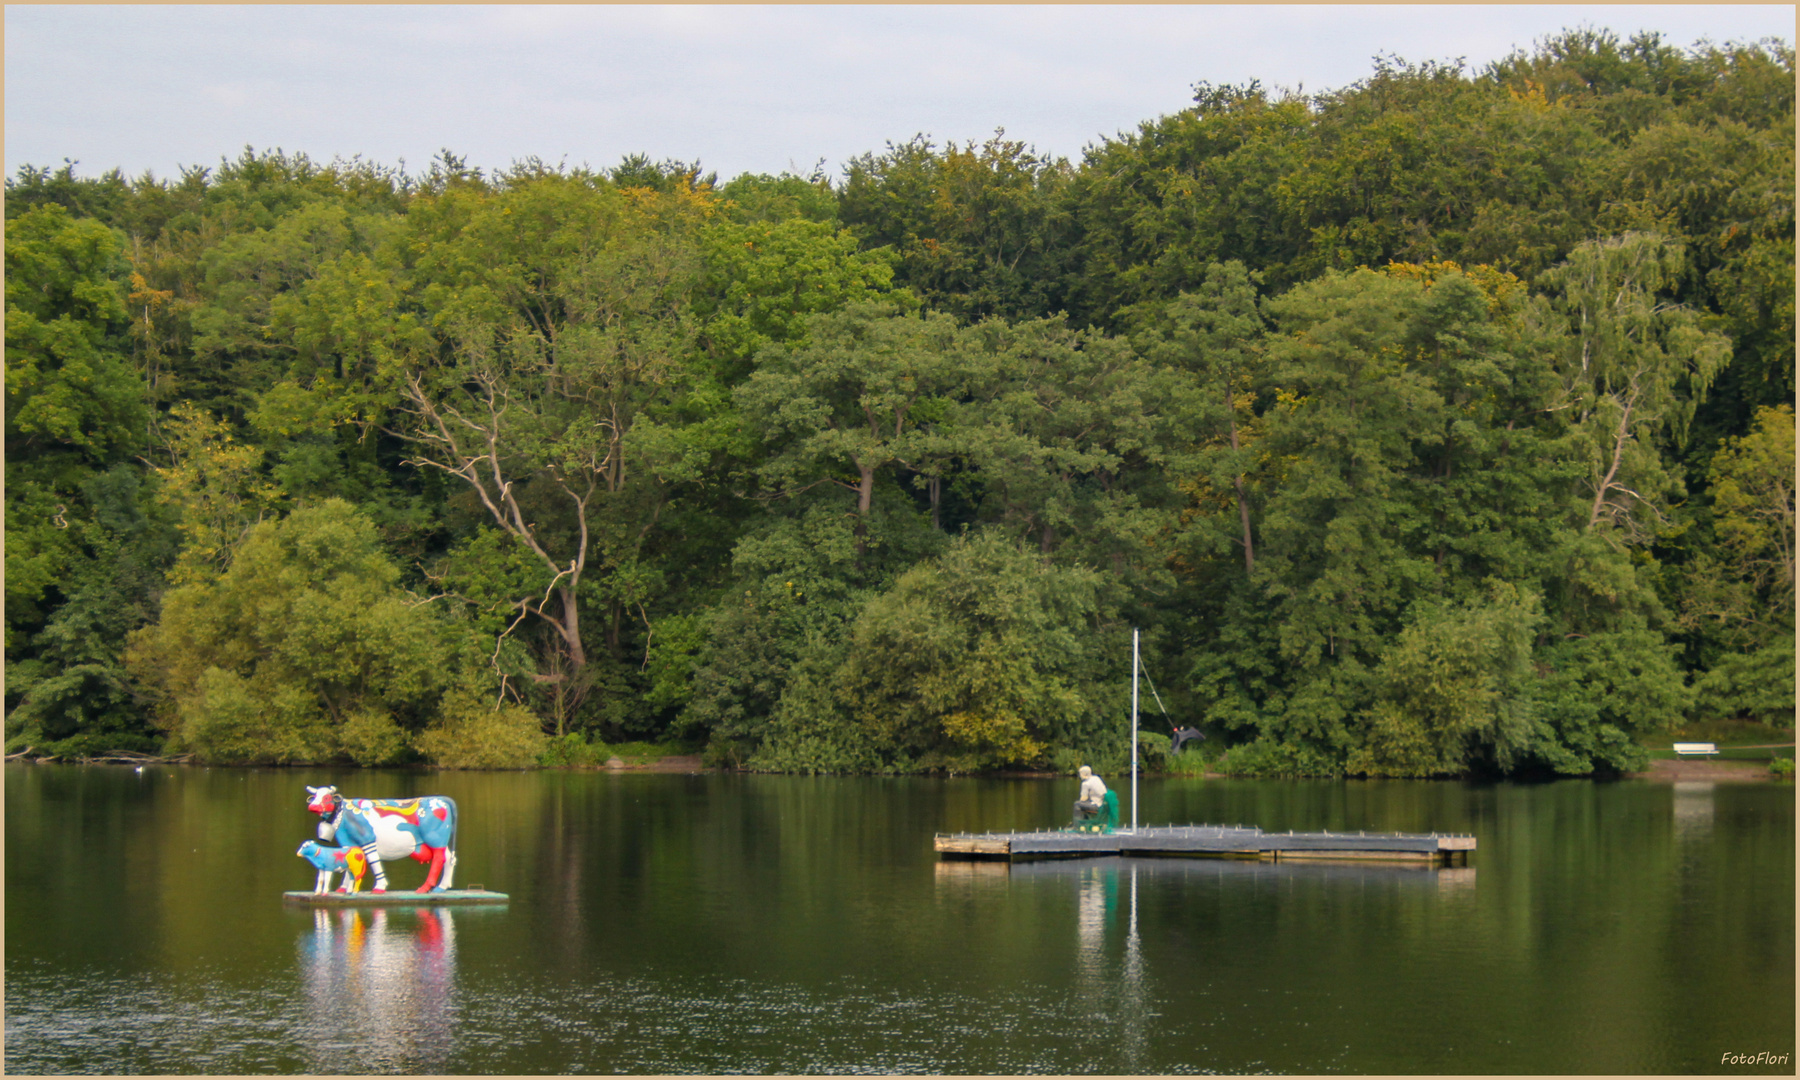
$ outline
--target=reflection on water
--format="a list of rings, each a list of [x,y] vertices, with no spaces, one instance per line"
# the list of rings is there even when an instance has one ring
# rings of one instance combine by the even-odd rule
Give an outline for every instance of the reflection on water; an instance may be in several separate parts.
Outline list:
[[[1079,992],[1090,1000],[1097,998],[1104,985],[1105,933],[1109,914],[1116,900],[1117,865],[1103,868],[1091,863],[1080,867],[1076,872],[1079,894],[1077,921]]]
[[[1715,783],[1711,781],[1679,781],[1674,783],[1673,813],[1677,837],[1684,843],[1704,841],[1710,837],[1713,828]]]
[[[1472,867],[1455,867],[1438,870],[1434,876],[1438,894],[1442,896],[1472,896],[1476,883],[1476,869]]]
[[[1441,893],[1473,887],[1477,870],[1473,867],[1436,867],[1420,861],[1395,862],[1363,861],[1330,862],[1320,861],[1283,861],[1236,858],[1135,858],[1110,856],[1079,860],[1037,860],[1012,863],[987,863],[1014,880],[1076,877],[1090,874],[1118,876],[1122,867],[1153,882],[1194,882],[1328,883],[1333,886],[1392,883],[1407,889],[1424,889]],[[942,876],[954,880],[954,872]]]
[[[456,957],[454,913],[447,907],[420,907],[413,909],[315,908],[312,927],[297,940],[298,962],[307,1002],[309,1033],[301,1039],[310,1072],[436,1071],[454,1050],[454,1006]]]
[[[1132,1072],[1142,1071],[1145,1061],[1146,1029],[1151,1015],[1145,988],[1144,965],[1138,930],[1138,867],[1134,862],[1130,867],[1130,909],[1121,986],[1121,1006],[1125,1063]]]
[[[1144,960],[1138,930],[1138,860],[1115,858],[1032,864],[997,864],[1018,869],[1024,866],[1057,866],[1076,888],[1076,1007],[1112,1022],[1119,1033],[1121,1063],[1127,1072],[1141,1071],[1145,1060],[1146,1033],[1152,1013],[1146,993]],[[1117,957],[1108,954],[1108,931],[1118,931],[1122,892],[1124,901],[1124,933]]]
[[[296,909],[279,898],[313,876],[291,853],[314,826],[296,806],[294,774],[278,770],[132,770],[13,764],[5,772],[5,1069],[14,1073],[837,1074],[1368,1073],[1587,1074],[1711,1072],[1724,1048],[1792,1053],[1794,1025],[1794,792],[1770,785],[1544,784],[1156,782],[1143,787],[1149,819],[1253,822],[1269,829],[1473,832],[1481,841],[1468,866],[1117,857],[1015,864],[939,861],[931,840],[937,832],[1062,820],[1066,790],[1042,782],[675,775],[350,773],[315,778],[390,794],[445,793],[470,810],[458,839],[471,880],[490,880],[513,896],[509,907]]]
[[[1448,899],[1472,900],[1476,883],[1475,867],[1444,868],[1415,862],[1278,862],[1273,860],[1136,858],[1110,856],[1090,859],[1010,862],[965,860],[941,863],[936,877],[940,888],[959,888],[1067,881],[1076,895],[1076,984],[1081,1005],[1114,1024],[1120,1036],[1120,1064],[1126,1072],[1144,1072],[1151,1063],[1146,1053],[1158,1019],[1157,990],[1146,975],[1146,958],[1139,932],[1139,878],[1164,889],[1172,886],[1185,890],[1210,882],[1239,894],[1272,884],[1306,887],[1353,898],[1372,885],[1396,886],[1406,890],[1425,890]],[[1205,957],[1189,956],[1189,962],[1205,963]],[[1115,944],[1109,952],[1109,932]]]
[[[987,884],[1004,884],[1009,880],[1013,865],[1001,860],[953,859],[940,859],[934,865],[934,872],[938,885],[954,887]]]

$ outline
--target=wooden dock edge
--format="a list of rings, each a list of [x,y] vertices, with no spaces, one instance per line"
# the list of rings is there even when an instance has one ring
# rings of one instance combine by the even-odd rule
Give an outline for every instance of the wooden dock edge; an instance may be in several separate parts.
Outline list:
[[[1018,852],[1013,851],[1010,836],[1003,835],[936,834],[934,838],[934,849],[941,858],[960,860],[1002,860],[1091,857],[1106,854],[1137,857],[1217,858],[1244,858],[1277,861],[1301,860],[1314,861],[1382,861],[1427,862],[1445,866],[1467,866],[1468,853],[1476,849],[1476,838],[1472,836],[1437,836],[1435,848],[1404,850],[1392,849],[1384,850],[1314,849],[1260,846],[1204,851],[1171,849],[1164,847],[1137,848],[1124,841],[1116,848],[1097,850],[1072,849],[1048,851],[1031,848]]]
[[[1010,841],[991,837],[938,835],[934,837],[934,849],[941,856],[968,858],[1011,858]]]

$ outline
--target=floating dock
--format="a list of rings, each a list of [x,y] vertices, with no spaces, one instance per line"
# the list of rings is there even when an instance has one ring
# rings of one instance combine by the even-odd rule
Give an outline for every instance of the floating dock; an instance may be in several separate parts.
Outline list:
[[[1328,889],[1378,886],[1429,892],[1442,896],[1464,896],[1474,892],[1478,868],[1470,866],[1449,867],[1423,859],[1395,860],[1333,860],[1277,861],[1258,858],[1223,858],[1215,857],[1149,858],[1103,856],[1088,858],[1021,859],[1016,861],[944,857],[934,864],[935,884],[941,893],[1013,887],[1025,883],[1080,882],[1111,877],[1187,885],[1213,883],[1314,884]]]
[[[322,907],[363,906],[408,906],[458,904],[503,904],[509,902],[509,895],[477,887],[469,889],[454,889],[437,892],[419,893],[409,890],[380,893],[361,891],[351,893],[298,891],[283,892],[283,902]]]
[[[1426,860],[1447,865],[1466,862],[1468,852],[1476,848],[1475,836],[1460,834],[1430,834],[1307,832],[1267,833],[1253,826],[1170,825],[1104,833],[1052,830],[1029,832],[936,834],[933,845],[941,858],[1008,860],[1110,856],[1205,856],[1273,859],[1376,860]]]

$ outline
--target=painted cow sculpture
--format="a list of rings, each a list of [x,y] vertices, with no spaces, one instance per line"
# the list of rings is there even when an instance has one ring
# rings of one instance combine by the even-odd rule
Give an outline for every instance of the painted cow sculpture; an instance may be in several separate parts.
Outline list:
[[[319,839],[361,848],[374,875],[374,893],[388,891],[382,863],[407,857],[429,865],[428,877],[417,893],[450,890],[456,865],[455,834],[457,815],[455,801],[439,795],[402,800],[345,799],[334,786],[308,787],[307,809],[320,816]]]
[[[296,854],[316,866],[319,872],[314,892],[323,894],[330,892],[333,876],[341,871],[344,875],[340,892],[355,892],[360,890],[368,865],[365,853],[361,847],[327,847],[309,839],[301,845]]]

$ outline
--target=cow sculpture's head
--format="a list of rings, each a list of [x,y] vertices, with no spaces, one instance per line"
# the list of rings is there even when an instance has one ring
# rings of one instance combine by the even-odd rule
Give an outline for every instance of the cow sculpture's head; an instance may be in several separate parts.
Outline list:
[[[338,803],[338,790],[333,786],[314,787],[308,786],[307,810],[322,816],[330,815],[336,810]]]

